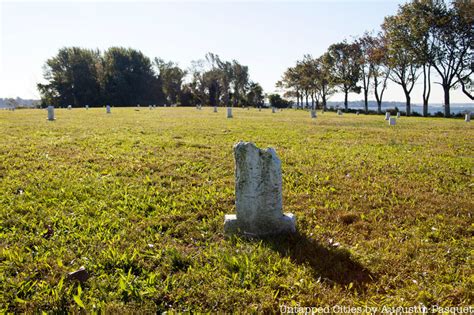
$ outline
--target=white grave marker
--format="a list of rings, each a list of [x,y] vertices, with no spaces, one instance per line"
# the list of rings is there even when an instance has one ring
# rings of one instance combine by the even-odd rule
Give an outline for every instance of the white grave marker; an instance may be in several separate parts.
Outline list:
[[[471,118],[471,114],[469,113],[468,112],[465,116],[465,122],[470,122]]]
[[[389,120],[389,125],[392,126],[396,124],[396,119],[394,117],[390,117]]]
[[[342,111],[341,110],[337,110],[337,115],[342,115]]]
[[[110,105],[106,105],[106,112],[107,114],[111,114],[111,109]]]
[[[54,121],[55,120],[54,111],[54,106],[51,105],[47,107],[48,116],[48,120],[50,121]]]
[[[397,112],[397,118],[400,118],[401,116],[400,112]]]
[[[253,236],[260,236],[291,232],[296,232],[296,221],[295,216],[291,213],[283,213],[282,200],[282,179],[281,162],[273,148],[268,148],[263,150],[256,147],[253,143],[241,141],[234,146],[234,156],[236,165],[235,170],[235,176],[236,214],[231,214],[225,215],[224,226],[225,233],[241,233]]]
[[[386,112],[385,116],[385,120],[387,120],[387,122],[390,118],[390,112]]]
[[[67,109],[70,110],[72,109],[72,105],[68,105]]]

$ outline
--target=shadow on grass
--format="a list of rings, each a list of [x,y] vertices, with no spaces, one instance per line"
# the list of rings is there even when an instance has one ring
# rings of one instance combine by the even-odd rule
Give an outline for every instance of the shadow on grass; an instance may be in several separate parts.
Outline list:
[[[262,238],[265,244],[285,257],[289,257],[294,263],[309,265],[312,269],[315,278],[321,278],[322,283],[323,281],[334,283],[342,285],[349,285],[351,282],[355,288],[362,289],[369,283],[375,280],[375,276],[365,267],[353,259],[348,251],[340,248],[328,247],[322,245],[316,241],[307,237],[299,232],[296,233]]]

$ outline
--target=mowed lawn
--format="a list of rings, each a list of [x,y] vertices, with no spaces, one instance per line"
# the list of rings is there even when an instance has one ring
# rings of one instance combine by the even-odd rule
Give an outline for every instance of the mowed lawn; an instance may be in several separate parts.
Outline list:
[[[46,121],[46,110],[0,111],[0,311],[66,311],[93,310],[150,312],[170,310],[276,312],[283,306],[359,306],[472,305],[474,288],[473,247],[474,223],[474,125],[459,119],[401,117],[395,126],[389,126],[383,116],[325,113],[312,120],[308,111],[286,110],[272,114],[270,110],[234,109],[234,119],[226,119],[224,107],[214,114],[211,108],[159,108],[152,110],[143,107],[138,111],[134,108],[113,108],[109,116],[104,109],[56,109],[56,122]],[[224,214],[235,213],[233,145],[240,140],[255,142],[260,147],[274,146],[282,161],[284,211],[297,215],[298,234],[262,239],[226,238],[223,233]],[[67,274],[82,266],[89,272],[90,278],[82,284],[68,279]]]

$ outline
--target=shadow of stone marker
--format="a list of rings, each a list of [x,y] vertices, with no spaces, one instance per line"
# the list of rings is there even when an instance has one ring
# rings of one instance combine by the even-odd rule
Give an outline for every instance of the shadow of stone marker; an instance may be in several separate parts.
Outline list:
[[[234,156],[236,165],[235,172],[236,180],[235,184],[236,206],[236,214],[229,214],[225,215],[224,226],[225,233],[230,234],[238,233],[251,236],[261,236],[284,233],[292,233],[296,232],[296,217],[291,213],[283,213],[282,208],[282,181],[281,162],[273,148],[261,149],[257,148],[253,143],[240,141],[234,147]]]

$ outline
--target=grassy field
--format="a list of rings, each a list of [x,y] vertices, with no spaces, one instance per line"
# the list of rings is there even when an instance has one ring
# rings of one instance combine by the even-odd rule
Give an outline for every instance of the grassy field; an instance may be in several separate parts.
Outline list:
[[[234,109],[234,119],[225,119],[225,110],[170,108],[149,109],[113,108],[110,116],[102,109],[56,110],[56,122],[47,122],[45,110],[0,111],[0,311],[66,311],[93,310],[150,312],[172,310],[275,312],[282,306],[467,306],[473,304],[474,280],[473,256],[474,126],[459,119],[401,117],[395,126],[389,126],[382,116],[319,114],[317,120],[311,120],[309,112],[289,110],[280,112]],[[224,214],[234,213],[234,165],[232,146],[240,140],[251,141],[262,147],[273,146],[282,160],[284,211],[297,214],[297,235],[261,239],[227,238],[223,235]],[[83,265],[91,276],[83,285],[68,279],[67,274]]]

